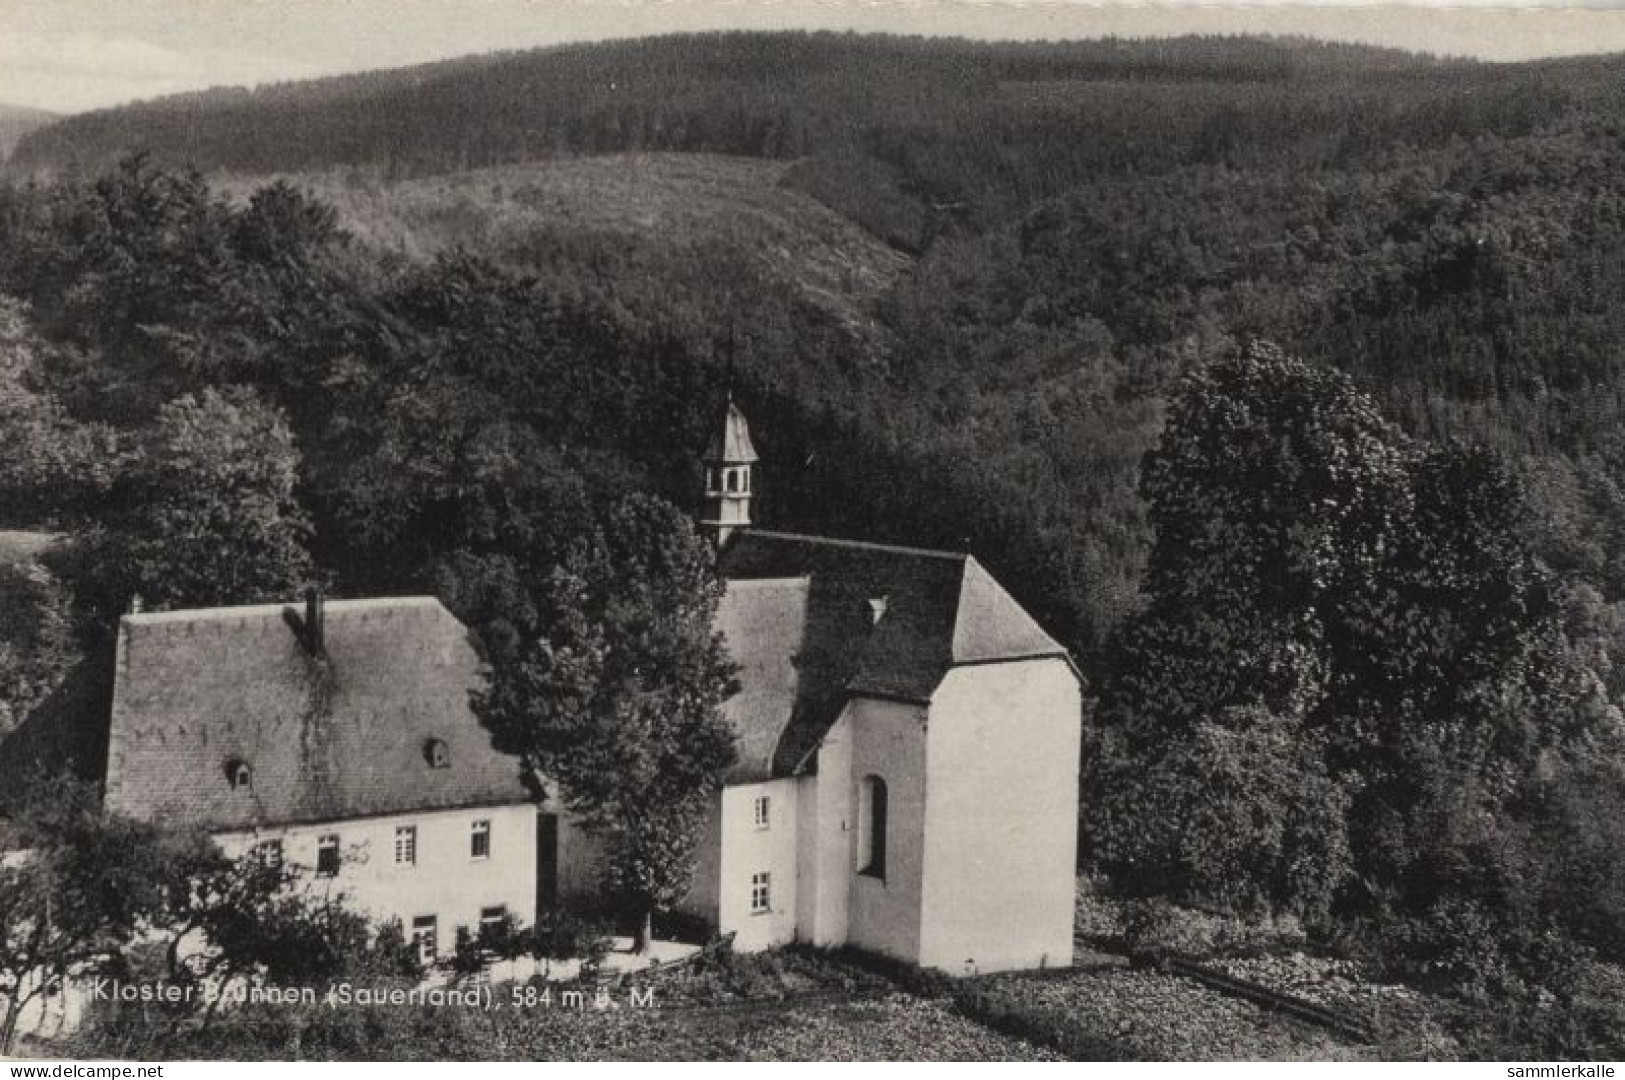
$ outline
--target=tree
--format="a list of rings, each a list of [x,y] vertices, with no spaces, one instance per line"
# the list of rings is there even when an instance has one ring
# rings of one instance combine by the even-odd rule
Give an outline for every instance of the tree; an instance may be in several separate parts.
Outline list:
[[[1420,917],[1446,900],[1485,894],[1483,846],[1503,843],[1520,828],[1517,809],[1541,763],[1596,746],[1619,729],[1590,661],[1595,643],[1570,641],[1562,589],[1531,551],[1520,518],[1524,504],[1514,477],[1495,454],[1477,447],[1417,445],[1386,423],[1348,377],[1255,342],[1222,357],[1189,378],[1172,406],[1162,443],[1147,459],[1143,484],[1156,534],[1146,578],[1146,610],[1126,628],[1104,684],[1093,787],[1116,794],[1084,808],[1096,857],[1137,884],[1219,902],[1323,912],[1339,883],[1360,888],[1354,907],[1398,909]],[[1253,885],[1238,895],[1235,876],[1245,870]]]
[[[55,397],[42,387],[43,355],[53,348],[34,334],[25,306],[0,296],[0,501],[9,524],[43,522],[86,510],[109,487],[115,443],[111,432],[102,426],[75,422]]]
[[[422,975],[415,951],[406,941],[397,921],[376,929],[366,917],[348,907],[344,895],[306,881],[300,871],[276,858],[266,858],[251,850],[236,860],[226,859],[211,842],[176,881],[177,894],[166,929],[169,978],[206,985],[211,995],[204,1020],[212,1017],[234,982],[258,978],[277,986],[317,986],[341,977],[365,975],[414,979]]]
[[[74,639],[69,598],[61,583],[44,567],[28,563],[0,564],[0,741],[22,723],[49,695],[61,687],[79,657]]]
[[[158,609],[248,603],[287,597],[312,576],[312,565],[305,546],[311,530],[294,493],[300,458],[291,433],[279,412],[259,401],[251,391],[210,389],[166,403],[127,461],[101,526],[84,541],[76,572],[93,604],[107,616],[123,609],[134,595]]]
[[[1302,738],[1298,722],[1256,709],[1235,709],[1170,737],[1159,758],[1145,767],[1124,771],[1110,788],[1098,789],[1096,818],[1110,821],[1096,855],[1121,873],[1130,892],[1199,900],[1246,913],[1288,912],[1310,918],[1325,915],[1352,871],[1347,835],[1348,793],[1330,777],[1314,744]]]
[[[544,580],[534,622],[521,619],[516,642],[506,654],[494,657],[492,684],[475,705],[498,746],[557,784],[566,805],[607,841],[610,885],[637,917],[635,949],[649,947],[652,913],[678,901],[688,886],[701,829],[725,770],[735,761],[732,730],[720,713],[720,704],[737,689],[714,619],[720,591],[709,552],[685,514],[650,496],[633,495],[622,499]]]
[[[28,783],[6,806],[12,849],[0,860],[0,1052],[9,1052],[24,1010],[41,996],[60,991],[66,979],[99,973],[117,963],[124,947],[145,923],[164,919],[170,908],[172,882],[183,879],[185,860],[178,849],[153,826],[102,814],[94,787],[66,777]]]

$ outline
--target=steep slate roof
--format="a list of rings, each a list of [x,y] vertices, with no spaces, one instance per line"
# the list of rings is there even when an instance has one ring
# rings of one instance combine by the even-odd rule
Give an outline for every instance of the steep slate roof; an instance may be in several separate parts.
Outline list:
[[[725,708],[740,735],[740,761],[729,781],[742,782],[792,774],[801,768],[851,696],[870,696],[927,702],[950,668],[961,665],[1050,657],[1069,659],[1067,655],[970,555],[753,530],[737,533],[720,554],[720,569],[729,587],[717,621],[740,668],[742,691]]]
[[[107,772],[106,803],[111,810],[142,818],[218,830],[527,801],[516,759],[497,753],[469,706],[468,691],[478,685],[479,661],[464,627],[432,596],[326,602],[325,609],[326,662],[314,661],[299,644],[283,615],[300,607],[280,604],[129,615],[121,620]],[[430,739],[443,740],[451,755],[449,768],[430,768],[426,748]],[[248,788],[234,790],[227,780],[227,764],[238,759],[252,770]]]
[[[727,779],[732,782],[749,782],[770,776],[782,732],[802,683],[797,663],[806,642],[809,578],[730,581],[717,611],[716,628],[723,634],[737,670],[740,691],[725,703],[722,710],[736,731],[738,760]]]
[[[727,406],[722,425],[710,443],[703,460],[709,463],[725,463],[740,464],[756,462],[759,458],[752,442],[746,418],[736,405],[730,400]]]

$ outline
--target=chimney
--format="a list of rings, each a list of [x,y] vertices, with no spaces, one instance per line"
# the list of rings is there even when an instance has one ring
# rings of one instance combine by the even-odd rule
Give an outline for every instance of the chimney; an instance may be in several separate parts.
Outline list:
[[[307,641],[307,647],[312,656],[320,657],[325,655],[325,615],[323,599],[318,589],[313,586],[305,590],[305,611],[304,624]]]
[[[325,617],[322,597],[315,587],[305,589],[305,608],[303,616],[291,606],[283,609],[283,619],[293,633],[299,645],[311,658],[319,661],[325,659],[324,621]]]

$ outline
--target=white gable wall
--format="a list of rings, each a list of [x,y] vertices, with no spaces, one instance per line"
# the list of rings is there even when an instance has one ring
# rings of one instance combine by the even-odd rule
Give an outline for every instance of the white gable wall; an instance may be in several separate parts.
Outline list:
[[[925,847],[920,964],[956,973],[1071,965],[1082,692],[1067,662],[1057,658],[964,666],[950,670],[933,697],[928,728],[929,797],[925,806]]]
[[[398,918],[409,939],[414,917],[436,916],[439,954],[445,956],[455,945],[455,927],[462,925],[477,933],[481,909],[501,905],[528,926],[535,921],[536,869],[536,807],[530,803],[456,809],[260,829],[257,833],[220,833],[214,837],[228,857],[239,857],[260,841],[281,840],[283,860],[304,870],[301,883],[346,894],[348,906],[378,921]],[[319,838],[337,834],[342,862],[335,877],[315,877]],[[416,826],[416,862],[408,866],[394,862],[395,831],[399,826]],[[482,859],[471,858],[471,827],[475,820],[490,821],[490,857]]]

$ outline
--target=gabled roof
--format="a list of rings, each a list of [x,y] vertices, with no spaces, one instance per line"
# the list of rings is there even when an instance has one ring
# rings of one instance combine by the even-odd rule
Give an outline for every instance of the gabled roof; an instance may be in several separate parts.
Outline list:
[[[730,581],[717,610],[716,625],[738,670],[736,674],[741,690],[723,704],[723,712],[736,731],[737,763],[726,778],[731,782],[748,782],[770,777],[783,732],[803,681],[798,665],[806,646],[809,578]]]
[[[970,555],[748,529],[735,535],[721,553],[719,568],[728,585],[718,621],[740,670],[741,692],[726,708],[740,736],[740,762],[730,780],[738,782],[792,774],[799,768],[853,695],[928,702],[946,673],[955,666],[1047,657],[1071,658]]]
[[[299,606],[279,604],[130,615],[121,620],[106,783],[109,810],[218,831],[528,800],[517,760],[496,752],[469,706],[469,692],[479,685],[479,662],[466,628],[431,596],[327,602],[324,621],[325,661],[311,658],[284,619]],[[429,740],[442,740],[449,752],[449,768],[431,768],[427,752]],[[234,789],[227,777],[228,764],[241,761],[251,770],[248,787]]]
[[[756,462],[759,458],[752,442],[747,421],[740,409],[730,400],[728,404],[720,426],[709,444],[703,460],[710,463],[746,464]]]

